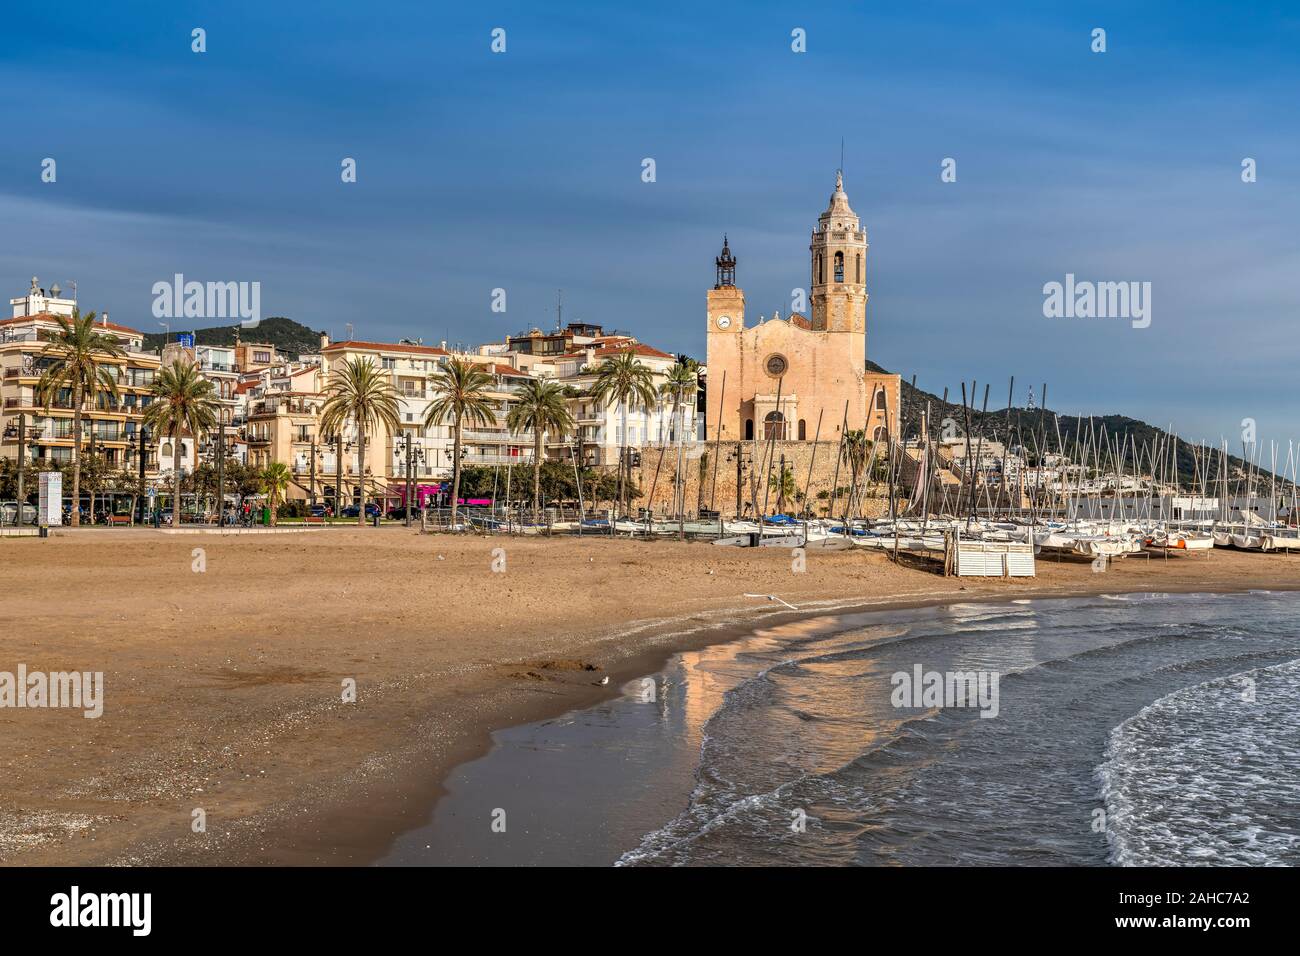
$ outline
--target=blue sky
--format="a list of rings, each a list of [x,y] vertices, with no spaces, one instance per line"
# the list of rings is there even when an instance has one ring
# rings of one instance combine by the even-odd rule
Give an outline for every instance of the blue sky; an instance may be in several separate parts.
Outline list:
[[[34,273],[46,284],[76,279],[83,307],[110,310],[115,320],[153,331],[151,285],[181,271],[188,279],[261,281],[263,312],[374,340],[408,336],[473,344],[554,320],[555,289],[564,288],[565,318],[595,321],[704,358],[704,302],[722,232],[729,233],[751,316],[789,311],[791,289],[808,284],[808,233],[827,202],[844,137],[846,190],[868,231],[868,357],[936,392],[965,378],[991,382],[998,404],[1015,374],[1018,394],[1047,380],[1051,405],[1067,412],[1132,414],[1198,439],[1239,441],[1241,419],[1256,418],[1261,440],[1300,438],[1299,341],[1300,183],[1300,7],[1278,3],[581,4],[21,3],[7,7],[0,108],[8,143],[0,155],[0,281],[17,296]],[[1042,286],[1069,273],[1088,280],[1152,282],[1152,326],[1134,330],[1126,320],[1045,319]],[[58,160],[58,182],[40,182],[42,158]],[[358,160],[358,182],[340,182],[342,158]],[[207,30],[207,53],[190,52],[192,28]],[[489,51],[492,28],[506,29],[507,53]],[[1107,30],[1107,53],[1090,52],[1092,28]],[[944,157],[957,159],[957,183],[939,181]],[[1258,182],[1241,182],[1242,158],[1257,160]],[[807,30],[807,53],[791,52],[793,28]],[[507,313],[490,311],[495,287],[507,289]],[[655,158],[657,182],[641,182],[642,158]]]

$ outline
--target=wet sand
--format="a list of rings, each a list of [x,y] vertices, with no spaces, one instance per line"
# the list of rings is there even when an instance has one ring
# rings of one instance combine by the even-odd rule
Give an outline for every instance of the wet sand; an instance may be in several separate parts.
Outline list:
[[[1040,561],[1036,580],[959,580],[892,564],[884,554],[809,551],[806,573],[795,573],[785,549],[734,549],[694,543],[559,539],[449,538],[389,528],[256,536],[168,535],[146,530],[90,529],[39,539],[1,540],[0,671],[104,671],[104,715],[93,721],[66,710],[0,708],[0,862],[8,864],[359,864],[383,858],[398,835],[427,821],[441,782],[454,767],[484,752],[493,730],[541,720],[612,697],[626,681],[657,672],[674,653],[734,639],[753,628],[836,607],[900,607],[948,601],[1132,591],[1213,591],[1300,587],[1300,558],[1216,550],[1208,556],[1131,557],[1096,575],[1087,561]],[[798,613],[745,593],[774,594],[800,608]],[[505,571],[493,572],[493,548],[504,548]],[[356,682],[357,702],[342,701],[347,680]],[[205,833],[191,828],[196,809],[206,815]]]

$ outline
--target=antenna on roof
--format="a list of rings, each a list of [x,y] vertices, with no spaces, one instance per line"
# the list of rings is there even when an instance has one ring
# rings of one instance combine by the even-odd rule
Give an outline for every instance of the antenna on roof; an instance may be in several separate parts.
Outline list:
[[[345,323],[346,333],[346,337],[349,342],[353,339],[353,323]]]
[[[562,312],[562,289],[557,289],[557,305],[556,309],[557,313],[557,330],[563,329]]]

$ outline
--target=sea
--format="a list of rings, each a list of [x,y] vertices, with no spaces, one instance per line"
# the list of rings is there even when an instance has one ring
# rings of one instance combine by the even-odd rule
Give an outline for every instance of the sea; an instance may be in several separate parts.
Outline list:
[[[717,865],[927,866],[942,865],[1131,866],[1172,865],[1295,865],[1300,862],[1300,593],[1257,591],[1233,594],[1125,594],[941,605],[903,610],[818,613],[792,620],[759,620],[739,638],[674,656],[661,671],[627,683],[618,698],[550,720],[499,731],[489,753],[454,770],[425,824],[399,837],[382,864],[670,866]]]

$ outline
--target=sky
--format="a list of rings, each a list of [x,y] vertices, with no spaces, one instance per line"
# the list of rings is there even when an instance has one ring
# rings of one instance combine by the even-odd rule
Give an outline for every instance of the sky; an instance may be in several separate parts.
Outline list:
[[[809,285],[808,236],[831,194],[843,140],[845,188],[868,233],[868,358],[934,392],[975,379],[1000,407],[1015,375],[1017,405],[1047,382],[1051,407],[1072,414],[1130,414],[1199,441],[1241,443],[1242,419],[1254,419],[1261,442],[1299,440],[1300,278],[1300,5],[1209,3],[516,3],[18,2],[5,5],[6,41],[0,59],[0,288],[21,296],[33,276],[77,290],[80,303],[144,331],[157,331],[152,286],[181,272],[189,281],[260,281],[262,315],[284,315],[339,337],[474,344],[555,322],[557,289],[563,289],[563,320],[598,322],[666,350],[705,357],[705,298],[724,231],[729,236],[750,319],[790,311],[792,290]],[[1151,283],[1150,326],[1136,329],[1130,319],[1045,317],[1044,284],[1076,280]],[[56,159],[56,182],[41,181],[44,159]],[[342,182],[343,159],[356,160],[356,182]],[[193,52],[193,29],[205,30],[206,52]],[[493,289],[505,289],[506,312],[493,311]],[[956,181],[942,181],[943,160],[955,159]],[[1244,159],[1254,159],[1256,182],[1242,182]],[[496,28],[505,30],[505,52],[491,50]],[[1095,29],[1105,30],[1105,52],[1093,52]]]

